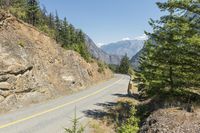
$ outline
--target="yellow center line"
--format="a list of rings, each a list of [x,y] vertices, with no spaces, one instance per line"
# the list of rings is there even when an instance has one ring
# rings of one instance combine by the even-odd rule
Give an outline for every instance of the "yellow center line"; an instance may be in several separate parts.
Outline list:
[[[95,95],[105,90],[115,84],[121,81],[122,79],[122,78],[118,80],[112,84],[96,91],[83,97],[77,99],[66,103],[53,108],[49,109],[45,111],[40,112],[26,117],[21,119],[10,122],[6,124],[0,126],[0,129],[4,128],[20,123],[34,118],[37,117],[41,116],[50,112],[52,112],[56,110],[60,109],[66,106],[80,101],[87,98]]]

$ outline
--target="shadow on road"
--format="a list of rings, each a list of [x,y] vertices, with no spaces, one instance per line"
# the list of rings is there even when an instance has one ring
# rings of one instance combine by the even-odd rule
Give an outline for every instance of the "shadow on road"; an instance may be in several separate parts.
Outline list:
[[[91,118],[98,120],[103,120],[105,119],[109,121],[107,122],[114,122],[118,121],[119,122],[123,120],[124,118],[128,117],[130,109],[132,105],[131,101],[135,98],[129,96],[125,94],[112,94],[117,97],[115,98],[118,99],[129,99],[128,101],[124,100],[125,101],[108,102],[104,103],[100,103],[94,104],[101,107],[101,109],[86,110],[82,112],[84,113],[86,117]]]

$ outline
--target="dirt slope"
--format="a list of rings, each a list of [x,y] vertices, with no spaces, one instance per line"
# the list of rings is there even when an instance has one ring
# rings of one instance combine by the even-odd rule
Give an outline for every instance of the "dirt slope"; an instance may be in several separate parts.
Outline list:
[[[0,113],[19,107],[32,103],[36,103],[39,102],[62,95],[65,95],[70,93],[84,88],[90,85],[112,77],[111,71],[107,69],[102,73],[98,73],[98,67],[97,63],[88,63],[77,53],[73,51],[68,51],[61,48],[60,45],[43,33],[40,32],[33,27],[17,19],[11,15],[0,10]]]

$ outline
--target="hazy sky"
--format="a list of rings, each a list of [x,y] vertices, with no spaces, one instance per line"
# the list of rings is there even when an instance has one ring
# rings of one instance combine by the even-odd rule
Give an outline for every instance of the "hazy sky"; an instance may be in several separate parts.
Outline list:
[[[63,18],[66,16],[67,20],[71,23],[77,28],[81,29],[93,39],[95,43],[100,44],[108,43],[125,39],[133,39],[144,34],[144,30],[151,31],[151,28],[148,23],[149,18],[157,19],[163,14],[156,6],[155,2],[159,1],[161,2],[167,0],[40,0],[40,4],[46,6],[48,12],[53,12],[57,11],[60,17]]]

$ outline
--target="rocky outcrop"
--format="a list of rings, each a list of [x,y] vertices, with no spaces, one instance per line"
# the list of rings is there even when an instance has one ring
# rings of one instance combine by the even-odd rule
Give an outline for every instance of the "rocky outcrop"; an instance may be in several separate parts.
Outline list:
[[[169,108],[167,109],[161,109],[156,111],[149,116],[141,128],[140,133],[199,133],[200,131],[200,116],[199,111],[194,112],[190,113],[183,110],[181,110],[177,108]]]
[[[119,65],[122,58],[121,56],[115,55],[110,55],[107,53],[103,51],[103,50],[96,46],[96,44],[92,41],[93,40],[88,37],[90,36],[85,35],[86,45],[91,55],[98,60],[105,62],[106,64],[110,64]]]
[[[52,39],[39,31],[33,27],[17,19],[11,15],[0,10],[0,79],[0,113],[7,111],[11,109],[23,106],[27,104],[35,103],[52,98],[59,96],[68,94],[85,88],[85,87],[97,82],[110,78],[112,75],[111,70],[105,69],[103,73],[98,73],[98,67],[97,63],[88,63],[77,53],[73,51],[69,51],[65,50],[58,44]]]

